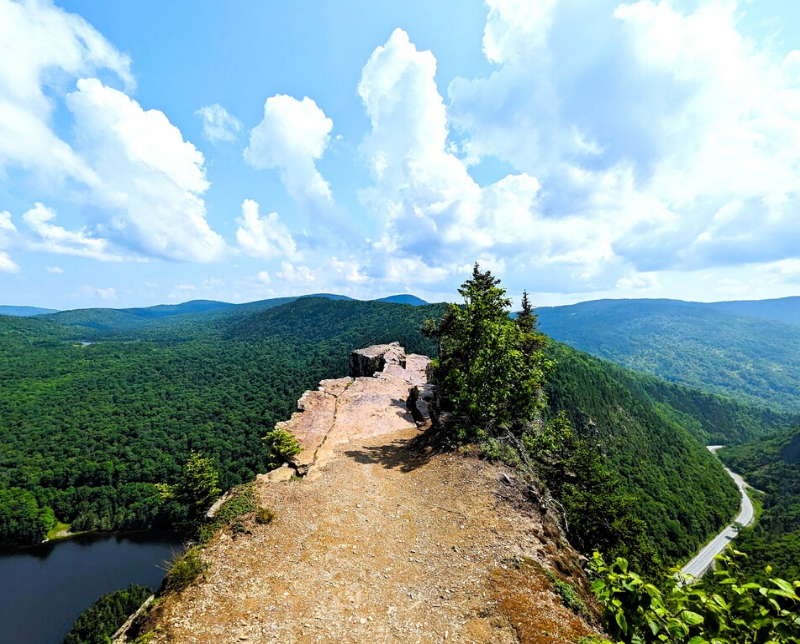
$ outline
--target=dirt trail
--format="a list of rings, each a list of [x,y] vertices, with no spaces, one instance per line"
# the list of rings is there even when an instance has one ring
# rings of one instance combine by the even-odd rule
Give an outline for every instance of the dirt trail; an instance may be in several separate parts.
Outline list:
[[[413,445],[420,432],[404,405],[411,385],[418,384],[420,361],[410,362],[408,371],[394,364],[375,377],[322,382],[327,394],[313,396],[321,426],[302,420],[310,433],[298,436],[314,448],[307,478],[276,483],[260,477],[255,488],[261,504],[276,510],[276,520],[268,526],[248,521],[249,534],[234,536],[224,531],[213,539],[204,553],[211,565],[203,580],[160,604],[157,620],[160,630],[151,643],[331,642],[400,643],[427,642],[571,642],[589,631],[584,622],[561,604],[541,569],[557,565],[565,570],[575,566],[575,554],[516,488],[502,483],[502,473],[513,476],[511,471],[460,453],[432,454]],[[287,425],[296,427],[314,404]]]

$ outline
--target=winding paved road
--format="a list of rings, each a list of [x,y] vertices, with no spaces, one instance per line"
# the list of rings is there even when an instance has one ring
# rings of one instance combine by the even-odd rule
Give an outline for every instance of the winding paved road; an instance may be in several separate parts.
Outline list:
[[[697,578],[701,577],[712,564],[716,555],[721,553],[737,534],[734,524],[730,524],[700,550],[698,554],[681,569],[681,573],[691,575]],[[747,485],[741,476],[733,472],[726,467],[726,471],[737,484],[742,497],[741,509],[734,522],[745,526],[750,525],[754,519],[754,507],[745,489]],[[708,446],[709,451],[714,453],[723,446]]]

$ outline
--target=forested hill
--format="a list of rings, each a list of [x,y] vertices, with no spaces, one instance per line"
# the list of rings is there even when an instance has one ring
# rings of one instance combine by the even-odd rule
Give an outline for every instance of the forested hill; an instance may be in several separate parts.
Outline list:
[[[36,539],[51,507],[56,517],[78,529],[144,528],[157,519],[159,506],[154,482],[174,482],[191,449],[213,457],[221,470],[223,488],[248,480],[267,465],[261,438],[277,421],[289,418],[301,393],[322,379],[346,374],[348,354],[354,348],[398,339],[411,352],[433,353],[434,347],[418,331],[425,319],[441,315],[443,307],[304,298],[265,310],[229,312],[172,317],[138,330],[102,331],[28,318],[0,318],[0,464],[0,514],[1,537]],[[726,475],[688,430],[727,432],[736,415],[749,413],[746,407],[732,405],[715,426],[708,415],[688,423],[686,415],[704,400],[693,393],[679,413],[645,387],[636,385],[638,376],[563,347],[555,348],[560,364],[549,391],[553,407],[564,408],[577,420],[594,418],[609,455],[630,490],[639,496],[641,513],[660,552],[667,557],[683,557],[733,513],[737,497]],[[675,405],[682,399],[680,387],[670,391]],[[714,404],[725,407],[726,401],[720,398]]]
[[[714,458],[688,429],[677,422],[673,413],[665,414],[666,404],[658,404],[636,383],[635,376],[615,366],[553,342],[549,350],[559,363],[547,389],[549,410],[554,414],[564,409],[580,432],[597,432],[614,469],[624,477],[628,491],[639,497],[638,508],[664,561],[675,562],[687,556],[732,517],[738,507],[738,494],[735,486]]]
[[[800,412],[800,327],[772,321],[742,316],[689,303],[665,300],[602,300],[561,307],[538,309],[541,329],[553,338],[594,355],[660,378],[759,404]]]
[[[736,447],[725,448],[719,452],[725,463],[745,477],[749,484],[766,494],[763,499],[764,510],[756,525],[745,530],[741,536],[737,547],[750,555],[744,564],[748,571],[756,575],[762,574],[766,565],[772,565],[777,575],[791,579],[800,579],[800,427],[764,439]]]
[[[709,308],[716,309],[740,315],[748,316],[781,322],[789,324],[800,325],[800,296],[763,300],[716,302],[703,304]]]

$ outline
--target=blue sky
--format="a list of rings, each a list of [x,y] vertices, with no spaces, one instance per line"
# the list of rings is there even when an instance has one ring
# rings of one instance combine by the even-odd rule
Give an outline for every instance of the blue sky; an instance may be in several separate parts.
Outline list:
[[[243,301],[326,290],[364,299],[408,291],[430,300],[451,299],[476,259],[497,273],[515,298],[526,287],[540,305],[609,297],[672,297],[701,300],[750,299],[800,295],[800,2],[718,0],[507,0],[386,3],[366,2],[60,2],[0,0],[0,303],[69,308],[88,306],[135,306],[202,298]]]

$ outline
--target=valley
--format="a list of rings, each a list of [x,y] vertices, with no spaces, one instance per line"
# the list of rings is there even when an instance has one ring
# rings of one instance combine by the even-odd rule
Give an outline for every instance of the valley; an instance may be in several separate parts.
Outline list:
[[[341,377],[349,370],[347,356],[356,347],[398,340],[411,351],[435,357],[436,345],[418,332],[426,319],[441,317],[445,305],[360,302],[327,296],[276,300],[235,306],[201,303],[157,309],[156,315],[99,309],[24,317],[0,317],[0,377],[9,385],[0,394],[2,449],[0,453],[0,532],[11,544],[40,541],[55,520],[71,524],[73,530],[147,530],[170,525],[155,484],[174,482],[192,449],[209,456],[219,469],[223,490],[248,482],[270,466],[261,437],[280,421],[289,418],[301,393],[319,380]],[[642,521],[655,557],[664,564],[686,561],[737,514],[739,489],[705,445],[712,442],[740,443],[778,435],[799,424],[793,409],[773,409],[743,394],[736,400],[703,388],[668,382],[588,355],[550,339],[544,350],[555,366],[547,381],[545,419],[565,413],[578,435],[597,444],[625,492],[635,499],[635,513]],[[360,449],[389,450],[389,444],[364,442]],[[264,488],[259,494],[264,503],[281,506]],[[332,442],[332,456],[342,451]]]

